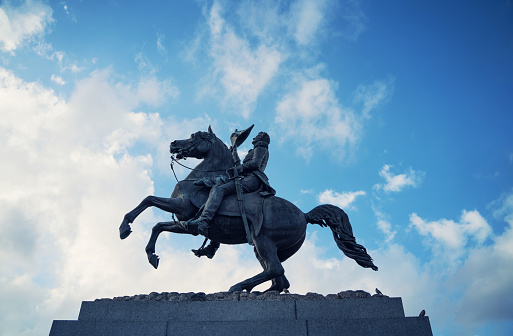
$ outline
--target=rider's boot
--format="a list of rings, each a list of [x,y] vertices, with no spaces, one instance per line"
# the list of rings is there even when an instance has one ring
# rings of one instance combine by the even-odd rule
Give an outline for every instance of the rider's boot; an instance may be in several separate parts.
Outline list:
[[[224,195],[223,189],[217,186],[213,186],[211,190],[208,199],[205,204],[204,208],[200,216],[196,219],[189,220],[185,224],[188,230],[208,237],[208,232],[209,224],[212,219],[215,215],[223,199]]]
[[[210,242],[206,247],[202,247],[197,250],[193,249],[192,251],[197,257],[206,256],[211,260],[214,256],[220,245],[220,242],[211,241]]]

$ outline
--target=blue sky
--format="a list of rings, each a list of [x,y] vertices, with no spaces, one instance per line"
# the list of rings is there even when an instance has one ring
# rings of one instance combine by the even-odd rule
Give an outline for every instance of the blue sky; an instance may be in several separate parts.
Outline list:
[[[513,3],[509,1],[307,1],[43,1],[0,1],[0,200],[0,334],[5,335],[46,335],[53,319],[76,319],[81,300],[164,291],[220,292],[261,270],[249,246],[223,246],[213,260],[198,259],[188,251],[201,245],[201,238],[163,234],[156,247],[162,261],[157,271],[148,264],[144,250],[152,226],[170,215],[148,209],[133,225],[134,234],[122,242],[117,231],[124,214],[147,195],[169,196],[176,182],[169,168],[169,142],[211,125],[217,136],[227,142],[232,131],[252,125],[271,134],[270,161],[266,172],[279,195],[297,204],[305,213],[320,203],[336,204],[348,212],[357,241],[365,245],[381,270],[362,269],[338,250],[328,230],[310,225],[304,247],[284,265],[293,292],[335,293],[347,289],[379,290],[390,296],[402,296],[407,317],[426,309],[435,335],[509,335],[513,332],[513,177]],[[179,179],[188,173],[177,168]]]

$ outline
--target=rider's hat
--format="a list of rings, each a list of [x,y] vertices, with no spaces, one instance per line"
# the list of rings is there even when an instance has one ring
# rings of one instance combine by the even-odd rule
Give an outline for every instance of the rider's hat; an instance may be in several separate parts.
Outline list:
[[[236,129],[234,133],[232,134],[230,138],[232,146],[233,147],[238,147],[246,140],[254,126],[254,124],[248,128],[244,130],[240,130],[240,131]]]

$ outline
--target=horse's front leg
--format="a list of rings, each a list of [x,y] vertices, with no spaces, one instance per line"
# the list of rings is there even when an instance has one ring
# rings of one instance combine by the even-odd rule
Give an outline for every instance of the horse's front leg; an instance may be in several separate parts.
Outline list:
[[[159,257],[155,254],[155,250],[156,242],[160,233],[164,231],[184,234],[189,232],[185,230],[182,226],[173,221],[171,222],[160,222],[155,225],[152,229],[152,233],[150,237],[149,241],[145,249],[147,254],[149,263],[157,270],[159,263]]]
[[[137,216],[141,214],[146,208],[153,206],[157,207],[162,210],[172,213],[176,213],[180,207],[182,200],[177,198],[165,198],[153,196],[147,196],[138,206],[124,216],[124,218],[119,228],[120,236],[121,239],[124,239],[128,237],[132,231],[130,227],[130,223],[133,223]]]

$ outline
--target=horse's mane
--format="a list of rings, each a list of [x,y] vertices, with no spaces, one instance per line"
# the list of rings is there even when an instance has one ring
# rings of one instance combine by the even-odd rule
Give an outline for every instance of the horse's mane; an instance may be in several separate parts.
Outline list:
[[[194,171],[189,174],[188,179],[193,178],[212,177],[219,176],[229,168],[233,167],[233,159],[230,151],[226,144],[212,132],[199,132],[195,133],[205,141],[209,141],[212,145],[209,153],[196,167]]]
[[[213,146],[211,150],[215,150],[216,145],[220,150],[218,157],[223,163],[227,161],[227,168],[232,167],[233,165],[233,159],[230,151],[227,145],[220,139],[214,134],[212,133],[214,135],[214,139]]]

